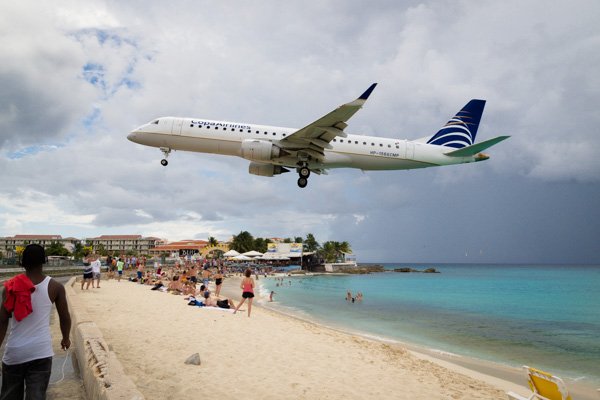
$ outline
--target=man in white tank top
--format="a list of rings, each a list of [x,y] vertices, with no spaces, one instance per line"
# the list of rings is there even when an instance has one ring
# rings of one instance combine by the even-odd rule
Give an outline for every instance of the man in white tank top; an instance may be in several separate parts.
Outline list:
[[[11,321],[9,334],[2,359],[2,389],[0,399],[23,399],[26,388],[27,399],[45,399],[47,389],[50,378],[53,352],[49,321],[53,303],[56,304],[62,336],[61,346],[64,351],[70,347],[70,336],[71,321],[64,286],[55,280],[43,274],[42,267],[46,259],[43,246],[33,244],[27,246],[23,253],[22,262],[25,271],[25,275],[35,287],[35,291],[31,295],[31,312],[18,322],[7,309],[5,305],[6,298],[13,295],[4,290],[2,294],[2,303],[0,307],[0,345],[6,335],[9,320]],[[18,310],[15,306],[15,315]]]

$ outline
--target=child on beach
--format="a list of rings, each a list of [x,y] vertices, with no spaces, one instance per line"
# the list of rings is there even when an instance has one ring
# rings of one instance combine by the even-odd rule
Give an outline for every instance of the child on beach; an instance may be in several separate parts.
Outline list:
[[[273,294],[277,294],[273,291],[271,291],[270,296],[270,300],[268,301],[272,302],[273,300]]]
[[[243,291],[242,296],[242,300],[235,309],[234,314],[235,314],[247,298],[248,300],[248,317],[250,317],[251,311],[252,300],[254,296],[253,290],[255,286],[254,280],[250,277],[251,275],[251,271],[248,267],[245,272],[245,278],[241,282],[240,287]]]

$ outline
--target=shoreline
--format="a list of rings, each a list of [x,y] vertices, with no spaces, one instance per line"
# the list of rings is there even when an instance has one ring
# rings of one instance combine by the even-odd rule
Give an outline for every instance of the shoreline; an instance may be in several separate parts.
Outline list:
[[[268,311],[305,323],[311,324],[315,326],[349,336],[357,336],[367,340],[398,346],[427,361],[433,362],[445,368],[491,384],[501,388],[506,392],[511,391],[528,397],[530,393],[524,373],[519,369],[488,361],[470,358],[455,354],[441,352],[414,344],[390,339],[381,338],[364,332],[352,331],[339,327],[319,323],[310,319],[284,312],[275,308],[265,307],[259,300],[266,301],[266,296],[261,296],[256,300],[256,305]],[[597,400],[596,387],[577,382],[565,381],[571,397],[586,400]],[[237,289],[242,277],[235,277],[227,280],[237,280],[236,284],[232,281],[228,290],[228,295],[234,295],[232,291],[234,284]],[[223,284],[221,293],[225,293]]]
[[[82,291],[74,286],[74,301],[86,310],[123,366],[124,372],[147,399],[178,398],[194,397],[211,382],[219,383],[211,388],[211,395],[226,399],[235,398],[295,399],[300,398],[378,398],[451,399],[505,399],[508,389],[523,395],[530,393],[524,378],[520,385],[497,381],[473,371],[453,366],[445,366],[438,360],[428,359],[399,344],[390,344],[332,330],[286,316],[260,306],[253,311],[250,319],[246,312],[235,315],[225,310],[211,310],[187,305],[182,296],[150,291],[150,287],[127,282],[103,281],[101,289]],[[225,280],[222,289],[222,295],[240,301],[239,277]],[[183,361],[196,352],[200,354],[201,365],[185,365]]]

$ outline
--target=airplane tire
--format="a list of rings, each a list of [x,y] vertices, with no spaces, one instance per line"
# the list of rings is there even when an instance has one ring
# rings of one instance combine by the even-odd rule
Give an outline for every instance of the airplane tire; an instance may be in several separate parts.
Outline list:
[[[161,161],[161,165],[166,166],[168,165],[168,161],[166,159],[162,159]]]
[[[300,188],[304,188],[306,187],[308,182],[306,178],[304,178],[300,177],[298,180],[298,185]]]
[[[310,170],[308,168],[304,167],[303,167],[299,169],[299,174],[301,178],[305,178],[307,179],[310,175]]]

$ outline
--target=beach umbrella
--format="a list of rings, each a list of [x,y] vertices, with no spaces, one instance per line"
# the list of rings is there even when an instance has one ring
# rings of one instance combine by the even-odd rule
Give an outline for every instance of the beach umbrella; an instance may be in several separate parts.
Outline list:
[[[253,250],[254,251],[249,251],[241,254],[244,256],[251,257],[258,257],[263,256],[263,253],[258,252]]]
[[[251,258],[243,255],[239,255],[232,258],[235,260],[242,261],[248,261],[253,259]]]
[[[225,257],[234,257],[240,255],[240,253],[234,250],[230,250],[222,255]]]

